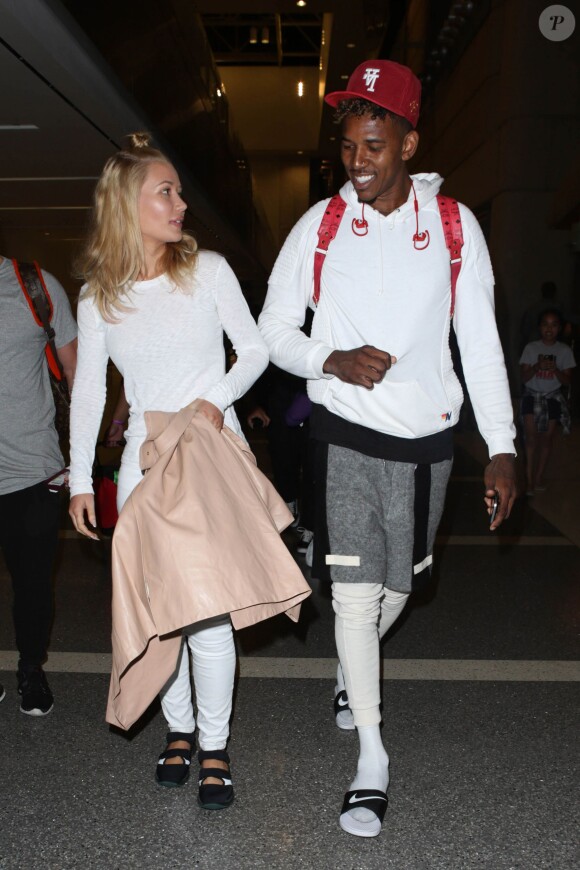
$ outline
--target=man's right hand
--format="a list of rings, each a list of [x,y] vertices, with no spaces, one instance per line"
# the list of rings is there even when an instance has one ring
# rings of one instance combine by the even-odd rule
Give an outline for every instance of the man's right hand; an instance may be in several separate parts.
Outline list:
[[[114,420],[107,429],[103,439],[104,445],[107,447],[116,447],[124,444],[124,433],[128,425],[115,420]]]
[[[87,494],[79,494],[71,497],[69,508],[69,513],[76,531],[94,540],[99,540],[98,535],[86,525],[85,513],[91,526],[96,527],[95,503],[93,494],[85,493]]]
[[[361,347],[347,351],[333,351],[324,363],[323,369],[325,373],[334,375],[344,382],[361,386],[369,390],[382,381],[386,373],[397,360],[393,355],[372,346],[366,345]]]

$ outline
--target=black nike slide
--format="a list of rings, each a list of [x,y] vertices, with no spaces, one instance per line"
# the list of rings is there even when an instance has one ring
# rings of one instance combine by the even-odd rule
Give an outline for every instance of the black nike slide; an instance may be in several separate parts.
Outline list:
[[[341,828],[347,832],[359,837],[373,837],[379,835],[386,812],[388,803],[387,794],[379,790],[369,789],[359,789],[345,793],[344,800],[339,821]],[[372,812],[376,817],[368,822],[360,821],[352,816],[349,812],[357,808],[363,808]]]

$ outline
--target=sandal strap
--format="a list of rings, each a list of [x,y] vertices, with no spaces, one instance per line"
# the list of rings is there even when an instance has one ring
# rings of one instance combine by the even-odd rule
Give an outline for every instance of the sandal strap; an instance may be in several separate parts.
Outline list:
[[[200,764],[204,761],[213,759],[225,762],[225,763],[230,764],[230,758],[226,750],[201,750],[201,748],[198,752],[198,761]]]
[[[367,809],[374,813],[382,824],[388,804],[388,798],[386,793],[379,790],[369,789],[357,789],[346,793],[341,811],[341,815],[359,807]]]
[[[177,741],[182,741],[189,742],[192,749],[195,747],[195,733],[188,733],[171,731],[167,733],[166,738],[166,743],[168,744]]]
[[[336,696],[334,700],[334,708],[335,716],[342,712],[350,711],[350,707],[348,703],[348,698],[347,694],[345,690],[341,690]]]
[[[183,759],[183,765],[188,767],[191,763],[191,757],[195,747],[195,738],[194,733],[172,732],[168,732],[166,736],[167,748],[159,755],[158,764],[163,764],[167,759],[179,757]],[[181,741],[190,743],[189,749],[179,748],[169,748],[169,744],[177,741]]]
[[[212,788],[210,787],[221,788],[231,786],[232,782],[232,777],[230,767],[230,759],[226,750],[199,750],[198,755],[198,760],[200,764],[207,760],[212,760],[221,761],[229,765],[227,770],[221,768],[211,767],[200,767],[199,774],[199,786],[205,788]],[[211,777],[221,779],[224,785],[219,787],[216,783],[203,786],[204,781]]]
[[[166,749],[159,757],[158,764],[164,763],[167,759],[179,757],[183,759],[183,765],[191,765],[191,750],[174,748],[172,749]]]
[[[224,784],[232,784],[231,773],[232,772],[221,769],[215,768],[200,768],[199,775],[199,784],[203,784],[206,779],[211,777],[221,779]]]

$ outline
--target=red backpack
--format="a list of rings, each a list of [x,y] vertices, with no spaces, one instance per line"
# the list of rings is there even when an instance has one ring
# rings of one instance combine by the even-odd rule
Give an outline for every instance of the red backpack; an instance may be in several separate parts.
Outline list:
[[[451,275],[451,297],[450,318],[454,316],[456,285],[462,262],[461,251],[463,244],[462,226],[458,204],[455,199],[438,194],[437,199],[446,245],[449,251]],[[318,231],[318,246],[315,251],[314,262],[314,286],[313,301],[317,306],[320,296],[320,282],[324,260],[330,244],[337,234],[347,204],[338,193],[330,201],[323,215]]]

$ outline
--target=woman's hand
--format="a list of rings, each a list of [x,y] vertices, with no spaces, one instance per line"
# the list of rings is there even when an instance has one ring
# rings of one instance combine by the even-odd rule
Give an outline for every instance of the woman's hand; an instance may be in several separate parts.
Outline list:
[[[224,415],[215,405],[205,400],[200,399],[198,405],[198,413],[205,417],[212,426],[220,433],[224,424]]]
[[[94,495],[89,493],[74,495],[70,501],[69,512],[75,528],[77,532],[94,540],[99,540],[99,536],[86,525],[85,513],[91,526],[96,527],[96,519]]]

